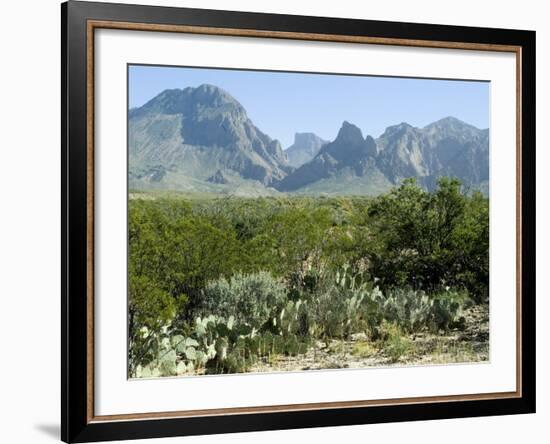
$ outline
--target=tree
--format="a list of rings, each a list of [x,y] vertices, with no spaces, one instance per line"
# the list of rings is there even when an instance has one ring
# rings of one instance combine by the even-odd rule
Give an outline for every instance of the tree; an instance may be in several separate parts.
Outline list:
[[[407,286],[430,291],[446,286],[466,287],[480,301],[488,289],[488,201],[479,192],[470,198],[462,192],[460,183],[457,179],[441,178],[435,191],[431,194],[418,187],[414,179],[405,180],[401,186],[375,199],[369,208],[368,213],[372,235],[366,253],[370,261],[372,274],[380,280],[380,285],[387,288]]]

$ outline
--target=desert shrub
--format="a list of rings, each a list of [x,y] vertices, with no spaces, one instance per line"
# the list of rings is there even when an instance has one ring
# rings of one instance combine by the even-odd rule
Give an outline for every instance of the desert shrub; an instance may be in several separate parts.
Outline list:
[[[414,290],[410,289],[395,289],[388,292],[386,297],[379,291],[371,291],[367,299],[370,303],[368,314],[371,326],[378,326],[385,321],[394,323],[405,332],[411,333],[423,330],[445,331],[458,325],[464,309],[472,303],[466,291],[447,290],[430,295],[418,290]]]
[[[129,358],[130,373],[135,372],[140,364],[149,363],[157,358],[161,348],[162,334],[167,332],[167,330],[172,323],[178,310],[185,306],[187,301],[185,295],[176,298],[157,286],[155,282],[144,276],[131,276],[129,280],[128,298]]]
[[[297,301],[289,300],[286,304],[272,321],[272,328],[270,330],[284,336],[289,335],[293,335],[306,336],[312,333],[312,329],[314,320],[309,309],[310,304],[307,300],[299,299]]]
[[[365,327],[364,318],[363,302],[370,288],[361,275],[355,275],[351,273],[349,267],[344,267],[334,273],[328,273],[320,285],[317,292],[309,296],[308,304],[310,323],[314,325],[314,329],[317,335],[324,337],[347,338],[352,333]]]
[[[238,337],[231,345],[231,347],[227,354],[223,357],[218,356],[207,363],[207,373],[213,373],[217,374],[222,373],[241,373],[247,371],[257,360],[257,349],[255,345],[257,343],[257,339],[249,337]]]
[[[327,209],[322,207],[314,208],[308,208],[289,204],[264,221],[259,227],[255,236],[245,243],[247,251],[258,269],[268,270],[276,276],[286,276],[298,269],[304,264],[308,264],[318,267],[327,238],[327,231],[332,225],[330,213]]]
[[[186,295],[189,310],[178,310],[178,316],[183,320],[191,321],[188,315],[196,304],[202,289],[207,282],[218,278],[222,275],[230,275],[236,270],[244,267],[248,259],[243,252],[234,232],[228,224],[214,225],[211,220],[193,213],[191,203],[174,199],[161,199],[157,200],[131,200],[129,204],[128,236],[129,244],[129,280],[145,277],[157,290],[169,294],[176,299]]]
[[[268,357],[280,354],[292,356],[306,353],[310,344],[308,339],[294,334],[279,335],[273,334],[270,332],[266,332],[259,336],[258,337],[258,355]]]
[[[139,357],[130,371],[132,376],[139,377],[162,376],[174,376],[199,371],[203,369],[215,367],[223,371],[225,359],[235,350],[235,345],[242,333],[246,334],[250,332],[250,327],[246,332],[235,325],[234,318],[225,319],[211,315],[204,318],[197,318],[194,323],[187,328],[185,333],[173,327],[164,326],[158,334],[153,334],[146,329],[139,332],[146,338],[148,345],[147,354]]]
[[[399,327],[408,332],[414,332],[426,327],[432,319],[434,302],[425,292],[408,289],[395,289],[388,292],[387,296],[381,305],[382,317],[387,321],[396,323]]]
[[[158,332],[153,332],[144,327],[139,332],[142,341],[139,348],[134,344],[133,351],[141,351],[146,352],[140,354],[130,353],[130,376],[141,378],[163,376],[173,376],[189,371],[192,366],[186,368],[185,363],[180,361],[178,353],[181,351],[182,347],[194,345],[194,342],[187,342],[181,335],[175,333],[175,330],[169,326],[165,326]],[[191,339],[187,339],[187,341],[192,341]]]
[[[281,280],[274,278],[269,272],[260,272],[247,275],[238,273],[228,280],[223,278],[210,282],[204,288],[197,312],[204,314],[213,314],[224,317],[234,316],[237,322],[247,324],[259,330],[276,312],[278,308],[282,306],[286,298],[286,289]]]
[[[410,287],[430,292],[438,291],[447,286],[466,289],[479,301],[485,301],[488,293],[488,228],[488,200],[478,193],[470,197],[462,190],[460,182],[456,179],[440,178],[437,189],[432,193],[422,190],[413,179],[405,180],[401,186],[374,199],[368,210],[370,241],[365,247],[365,253],[369,260],[371,274],[378,278],[382,289]]]
[[[467,292],[463,291],[447,290],[448,291],[441,292],[433,296],[433,304],[431,324],[435,330],[447,330],[455,327],[460,326],[464,323],[463,310],[469,306],[472,302]]]
[[[397,323],[384,320],[379,328],[380,333],[379,334],[380,338],[379,342],[379,346],[390,359],[391,362],[395,363],[403,356],[407,354],[411,350],[412,346],[411,341],[407,338],[402,330]]]
[[[167,292],[159,288],[156,283],[144,276],[133,276],[129,282],[129,307],[130,329],[134,334],[138,328],[145,327],[151,331],[156,332],[173,319],[178,308],[185,304],[186,299],[184,295],[179,299],[174,298]]]
[[[463,260],[458,262],[458,266],[454,268],[455,276],[455,281],[448,284],[454,287],[461,285],[467,290],[476,303],[487,303],[489,296],[489,209],[488,199],[477,191],[467,202],[462,222],[454,232],[453,241],[453,250],[456,256],[460,256]]]
[[[254,337],[253,330],[247,326],[240,326],[236,324],[234,317],[224,318],[212,315],[202,318],[198,317],[192,326],[187,337],[180,335],[172,337],[172,345],[176,353],[178,362],[176,368],[177,374],[201,371],[208,373],[244,372],[254,360],[256,355],[256,350],[253,345]]]
[[[363,302],[371,287],[362,275],[350,273],[350,268],[346,266],[337,271],[323,274],[315,273],[305,274],[300,282],[290,282],[291,289],[286,303],[272,320],[270,329],[272,333],[284,336],[288,335],[307,336],[318,338],[326,338],[333,337],[344,338],[357,331],[366,328],[366,320],[364,316]]]

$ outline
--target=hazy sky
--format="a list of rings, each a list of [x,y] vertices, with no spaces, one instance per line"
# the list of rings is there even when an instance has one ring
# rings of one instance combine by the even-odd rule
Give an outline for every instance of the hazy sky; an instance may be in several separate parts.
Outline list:
[[[487,128],[489,124],[489,106],[490,84],[486,82],[457,81],[340,75],[332,75],[192,68],[143,66],[129,66],[129,107],[136,107],[142,105],[165,89],[196,87],[206,82],[223,88],[243,105],[254,124],[262,131],[271,137],[280,140],[284,149],[293,144],[294,132],[313,132],[327,140],[333,140],[344,120],[357,125],[365,135],[369,134],[376,138],[389,126],[403,122],[420,127],[447,116],[453,116],[480,128]]]

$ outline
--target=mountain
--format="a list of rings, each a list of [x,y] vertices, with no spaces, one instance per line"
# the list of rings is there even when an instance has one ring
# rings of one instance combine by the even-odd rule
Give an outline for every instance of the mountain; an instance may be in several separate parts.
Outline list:
[[[405,123],[388,127],[382,135],[376,140],[369,136],[364,138],[359,128],[352,124],[344,122],[335,140],[323,146],[312,160],[304,164],[275,184],[275,188],[281,191],[290,192],[375,194],[385,191],[406,178],[415,177],[419,184],[430,190],[435,188],[438,177],[447,176],[459,178],[466,187],[487,190],[489,169],[489,133],[487,129],[483,130],[478,129],[453,117],[448,117],[421,128],[417,128]]]
[[[255,182],[254,188],[263,188],[283,179],[292,169],[288,162],[279,142],[260,131],[249,118],[243,106],[227,92],[215,86],[205,84],[195,88],[165,90],[141,107],[129,110],[129,172],[130,186],[140,188],[187,188],[191,182],[195,188],[200,182],[225,183],[233,179],[238,182],[244,180]]]
[[[294,144],[284,152],[277,140],[271,138],[254,125],[243,106],[227,92],[216,86],[205,84],[198,87],[165,90],[139,108],[131,108],[128,114],[129,174],[130,189],[171,189],[181,191],[219,193],[249,196],[276,194],[282,192],[316,194],[351,194],[374,195],[384,192],[409,177],[415,177],[420,185],[429,190],[435,189],[438,177],[447,176],[459,178],[466,187],[488,193],[489,175],[489,130],[477,128],[453,117],[447,117],[421,128],[414,127],[404,122],[387,128],[379,138],[364,136],[359,128],[351,123],[344,121],[335,139],[328,143],[312,133],[296,133]]]
[[[363,176],[374,167],[377,154],[376,143],[372,137],[363,138],[361,130],[353,124],[344,121],[335,140],[323,146],[311,161],[303,165],[277,183],[275,187],[281,191],[294,191],[323,179],[329,179],[338,176]]]
[[[420,183],[433,190],[439,176],[449,176],[459,178],[466,187],[481,187],[489,180],[489,131],[479,129],[453,117],[447,117],[422,128],[416,128],[404,123],[388,128],[376,142],[380,150],[378,161],[379,168],[394,184],[408,177],[417,177]]]
[[[292,145],[285,150],[285,154],[287,155],[288,163],[292,166],[296,168],[300,167],[303,164],[308,162],[319,152],[320,148],[328,142],[322,139],[313,133],[295,133],[295,137],[293,145]]]

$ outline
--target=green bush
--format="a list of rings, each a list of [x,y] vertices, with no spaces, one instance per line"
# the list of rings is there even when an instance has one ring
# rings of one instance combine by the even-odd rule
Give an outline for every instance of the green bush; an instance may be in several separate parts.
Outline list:
[[[369,260],[371,274],[379,279],[380,286],[384,289],[410,287],[430,292],[438,291],[447,286],[466,289],[479,301],[486,301],[488,293],[488,250],[489,209],[488,199],[476,192],[471,198],[463,192],[459,180],[440,177],[437,190],[431,194],[418,187],[414,179],[405,180],[401,186],[374,199],[368,210],[368,224],[371,232],[370,241],[365,247],[365,253]]]
[[[184,307],[187,301],[185,295],[176,298],[160,288],[146,276],[131,276],[129,281],[128,298],[129,370],[131,374],[137,370],[137,366],[143,363],[148,363],[156,359],[159,353],[160,344],[162,333],[166,331],[173,321],[177,312]]]
[[[201,314],[213,314],[224,317],[234,316],[237,322],[259,329],[274,316],[277,311],[283,304],[286,299],[286,289],[283,283],[266,271],[247,275],[237,273],[228,280],[222,278],[208,283],[204,288],[197,312]]]
[[[209,219],[194,214],[189,203],[177,200],[161,199],[152,201],[130,200],[129,211],[129,278],[147,278],[158,290],[169,294],[176,299],[184,295],[188,298],[190,311],[194,307],[202,289],[206,283],[225,274],[230,275],[235,268],[242,267],[247,259],[240,250],[240,246],[233,231],[227,227],[215,226]],[[179,311],[180,316],[188,313]]]

